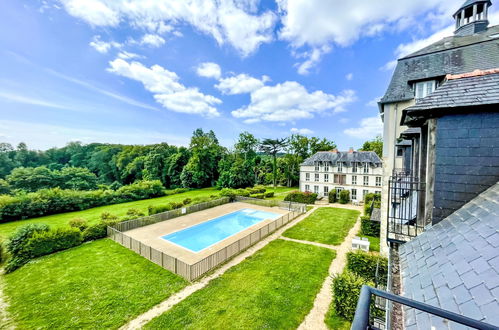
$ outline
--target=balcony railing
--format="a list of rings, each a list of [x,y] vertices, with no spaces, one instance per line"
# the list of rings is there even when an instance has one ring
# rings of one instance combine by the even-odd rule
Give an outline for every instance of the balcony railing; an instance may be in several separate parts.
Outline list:
[[[403,171],[397,171],[390,177],[389,184],[389,203],[388,218],[387,235],[388,241],[397,242],[405,242],[418,235],[424,231],[425,223],[424,217],[425,183],[418,179],[417,177],[411,176],[409,172]]]
[[[432,314],[437,316],[475,329],[492,330],[499,330],[499,327],[492,325],[446,310],[424,303],[410,299],[368,286],[364,285],[361,290],[355,313],[354,319],[352,323],[351,329],[356,330],[377,329],[376,324],[373,325],[373,318],[370,312],[371,308],[371,296],[374,295],[415,309]]]

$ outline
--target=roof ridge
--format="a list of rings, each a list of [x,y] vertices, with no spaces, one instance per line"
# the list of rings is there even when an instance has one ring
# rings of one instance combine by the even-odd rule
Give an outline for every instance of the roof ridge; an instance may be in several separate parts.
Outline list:
[[[446,77],[447,80],[452,80],[466,78],[479,76],[483,76],[493,74],[499,73],[499,68],[493,68],[495,69],[480,70],[478,69],[471,72],[464,73],[460,74],[447,74]]]

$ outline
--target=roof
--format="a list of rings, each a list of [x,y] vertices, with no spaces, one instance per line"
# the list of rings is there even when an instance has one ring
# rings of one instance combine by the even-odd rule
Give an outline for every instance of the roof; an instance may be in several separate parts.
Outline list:
[[[312,156],[306,159],[301,165],[306,166],[313,166],[317,162],[329,162],[333,163],[340,162],[344,162],[348,164],[353,163],[351,162],[371,163],[375,165],[381,165],[382,161],[376,153],[372,151],[365,151],[343,152],[339,152],[326,151],[322,152],[318,152]]]
[[[419,127],[411,127],[407,129],[400,134],[400,138],[407,139],[409,139],[415,136],[419,136],[421,133],[421,128]]]
[[[412,240],[399,247],[403,296],[461,314],[499,327],[499,256],[499,182],[498,182],[454,213]],[[407,329],[430,329],[430,323],[438,329],[450,329],[440,318],[434,318],[425,313],[407,309],[404,316]]]
[[[438,110],[449,110],[460,108],[499,104],[499,69],[484,71],[475,71],[474,73],[452,76],[448,76],[449,80],[445,82],[442,86],[438,88],[430,95],[420,100],[413,106],[407,108],[403,111],[402,122],[406,124],[418,119],[427,117],[429,110],[435,111]]]
[[[475,4],[484,3],[488,3],[490,7],[492,4],[490,0],[467,0],[455,13],[453,16],[455,17],[456,15],[464,9],[465,9]]]
[[[404,140],[399,141],[401,142],[396,143],[396,146],[403,147],[407,147],[412,146],[412,142],[413,141],[409,140],[404,139]]]
[[[457,74],[466,72],[470,72],[477,69],[490,69],[499,67],[499,26],[493,26],[483,32],[466,36],[453,36],[445,38],[406,57],[399,59],[387,91],[380,102],[381,105],[386,103],[397,102],[414,99],[414,92],[412,88],[412,83],[421,80],[432,79],[441,80],[448,74]]]

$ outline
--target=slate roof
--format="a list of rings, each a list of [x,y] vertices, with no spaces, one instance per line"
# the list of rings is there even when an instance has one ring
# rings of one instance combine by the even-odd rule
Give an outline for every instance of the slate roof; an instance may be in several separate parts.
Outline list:
[[[406,57],[399,59],[387,91],[380,102],[381,106],[386,103],[397,102],[414,99],[414,92],[412,88],[412,83],[419,80],[432,79],[441,80],[448,74],[456,74],[473,71],[477,69],[485,70],[499,67],[499,25],[490,27],[485,31],[480,33],[467,36],[453,36],[445,38]]]
[[[370,163],[377,166],[381,166],[382,162],[378,155],[372,151],[365,151],[343,152],[338,151],[337,153],[329,151],[322,152],[318,152],[312,156],[306,159],[301,165],[304,166],[313,166],[317,162],[330,162],[334,164],[338,162],[342,162],[347,163],[348,167],[353,162]]]
[[[457,211],[412,240],[400,246],[400,265],[403,296],[440,307],[499,327],[499,182]],[[404,316],[407,329],[430,329],[430,323],[437,329],[448,329],[465,328],[455,323],[445,324],[442,319],[412,309],[406,308]]]
[[[411,127],[407,129],[400,134],[400,138],[407,139],[409,139],[413,137],[414,136],[419,136],[421,133],[421,128],[419,127]]]
[[[420,116],[425,116],[424,111],[427,110],[444,109],[499,104],[499,70],[491,70],[492,74],[479,75],[457,79],[449,80],[440,87],[435,90],[432,94],[420,100],[413,106],[406,108],[403,112],[402,123],[406,123]]]
[[[460,12],[464,9],[471,6],[475,4],[484,3],[489,3],[489,5],[491,5],[491,1],[489,0],[466,0],[464,4],[457,10],[453,16],[454,16]]]
[[[406,147],[412,146],[412,141],[410,140],[405,140],[405,139],[401,141],[395,144],[397,145],[395,146]]]

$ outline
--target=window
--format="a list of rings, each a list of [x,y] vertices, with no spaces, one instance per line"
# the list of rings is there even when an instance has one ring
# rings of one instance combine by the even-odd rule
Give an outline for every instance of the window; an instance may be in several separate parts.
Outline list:
[[[369,173],[369,163],[364,163],[363,172],[364,173]]]
[[[329,191],[329,187],[328,186],[324,186],[324,195],[328,195]]]
[[[308,192],[310,191],[310,185],[305,185],[305,191]]]
[[[381,187],[382,183],[382,178],[380,177],[376,177],[376,184],[374,184],[378,187]]]
[[[352,185],[357,185],[357,176],[353,175],[355,176],[352,176]]]
[[[314,193],[318,194],[319,192],[319,186],[314,186]]]
[[[318,182],[319,180],[319,174],[315,174],[315,182]]]
[[[364,200],[366,195],[368,194],[368,190],[363,190],[363,200]]]
[[[317,162],[315,165],[315,171],[319,171],[320,169],[319,165]]]
[[[404,151],[402,147],[397,147],[396,156],[398,157],[402,157],[404,153]]]
[[[369,184],[369,176],[364,176],[363,179],[363,184],[364,186],[368,186]]]
[[[354,162],[352,164],[352,173],[357,173],[357,164],[358,163]]]
[[[327,172],[329,172],[329,163],[325,163],[324,167],[324,171]]]
[[[338,162],[337,164],[337,168],[338,168],[337,172],[341,173],[343,168],[343,164],[342,162]]]
[[[329,175],[328,174],[324,174],[324,182],[329,182]]]
[[[436,88],[436,81],[434,80],[430,80],[432,81],[427,81],[419,82],[414,85],[415,93],[415,98],[418,99],[423,98],[433,93]]]
[[[351,192],[351,196],[352,200],[356,200],[357,198],[357,189],[352,189]]]
[[[310,173],[305,173],[305,181],[310,181]]]
[[[343,190],[345,189],[338,187],[340,188],[336,188],[336,194],[338,199],[339,199],[339,195],[342,190]]]

